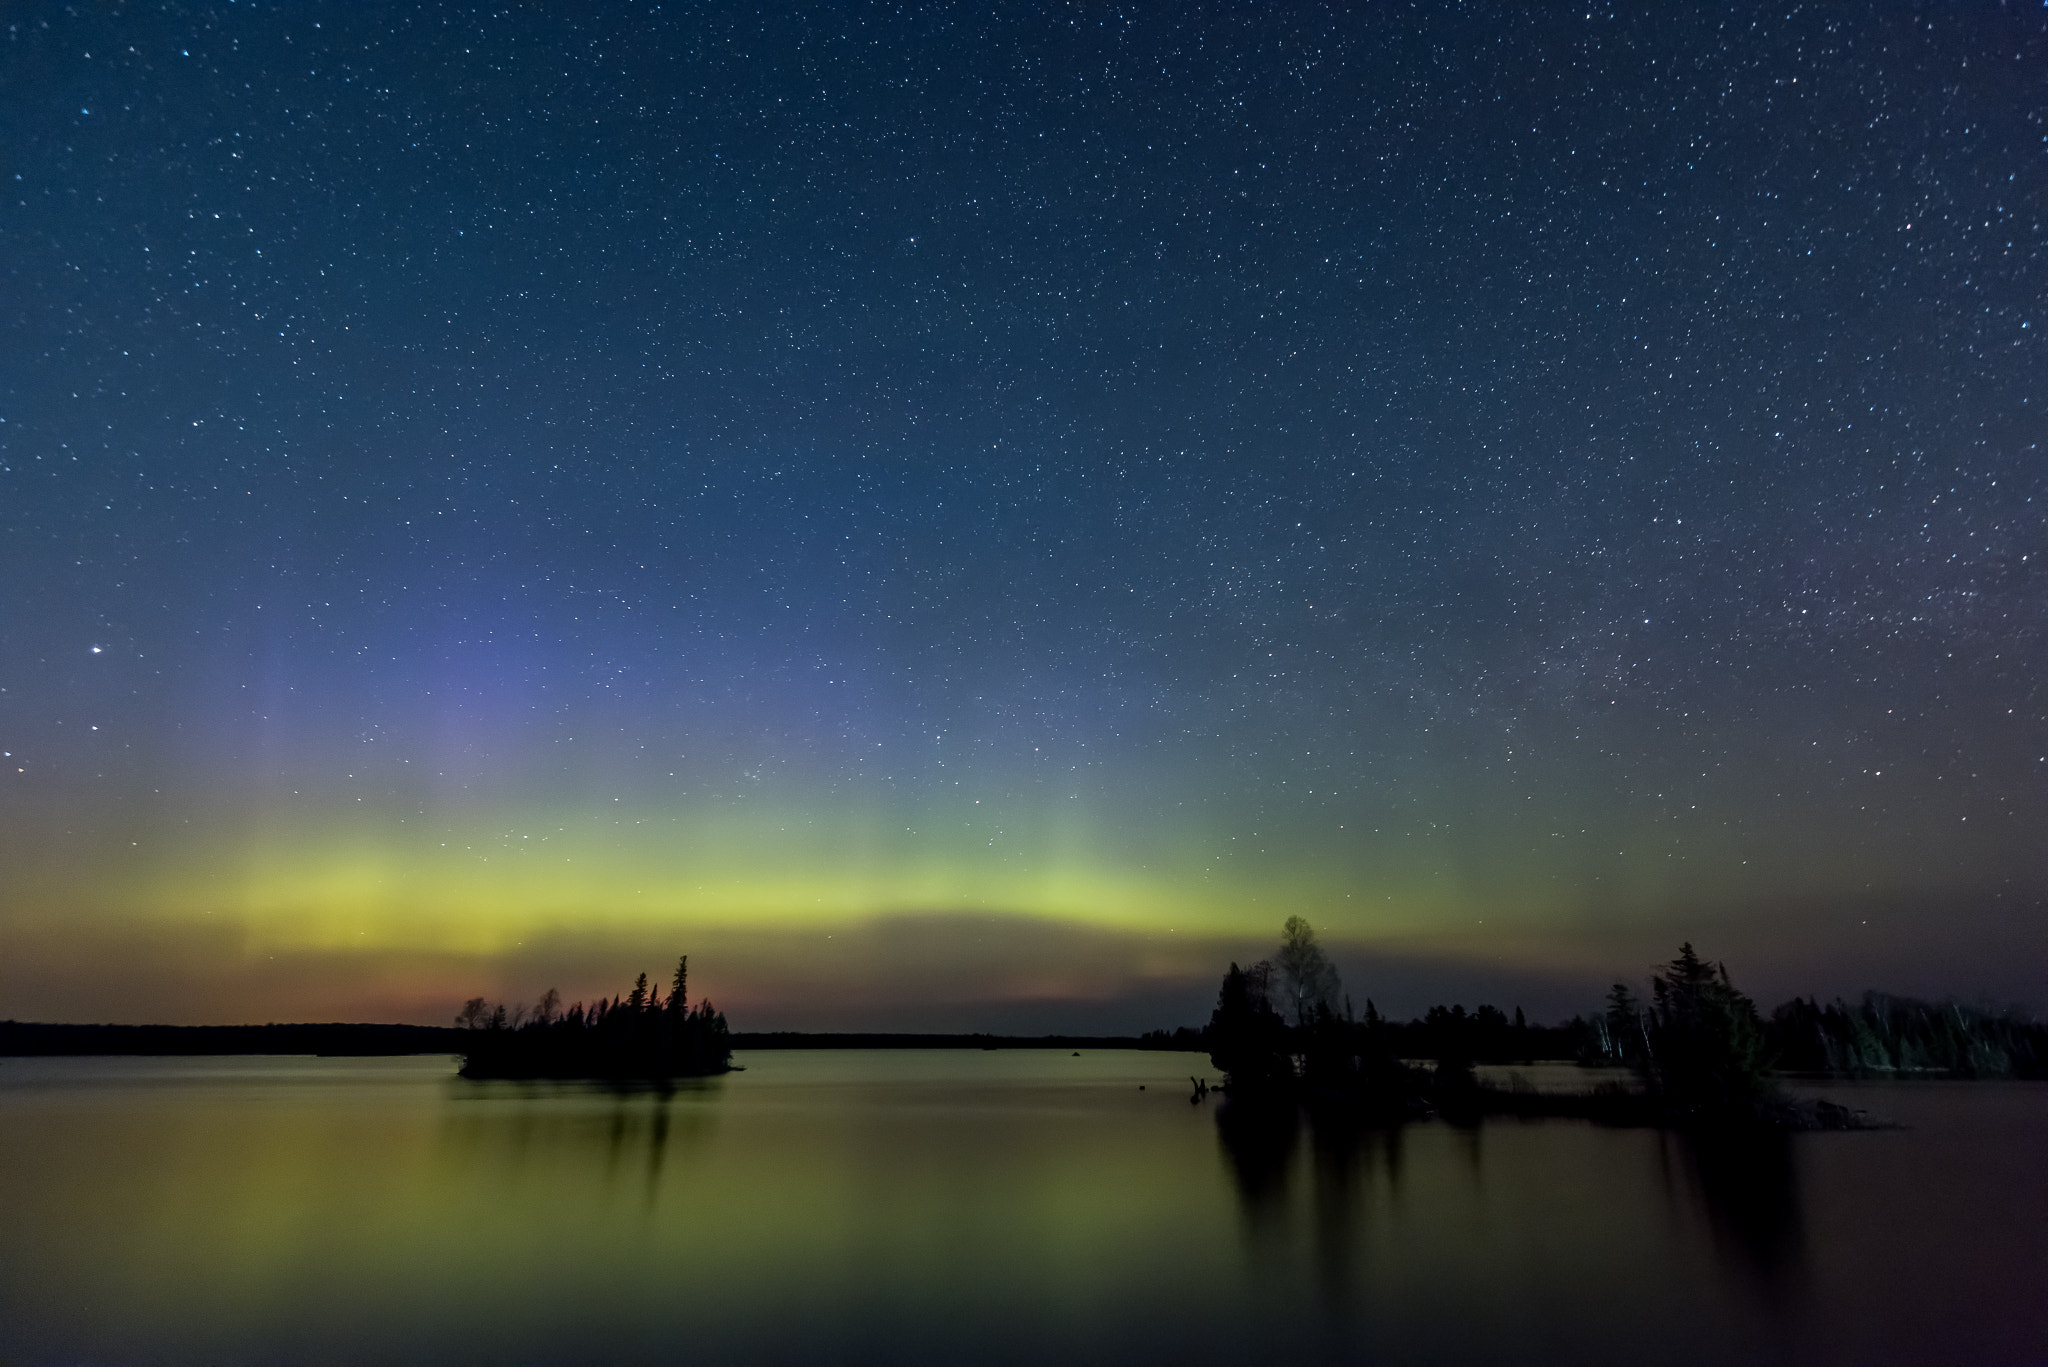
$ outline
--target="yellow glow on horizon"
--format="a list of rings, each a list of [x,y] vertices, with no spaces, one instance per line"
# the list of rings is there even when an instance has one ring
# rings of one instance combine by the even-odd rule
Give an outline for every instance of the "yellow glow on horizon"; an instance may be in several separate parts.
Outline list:
[[[776,939],[910,916],[1010,916],[1146,937],[1174,934],[1218,940],[1262,937],[1299,912],[1335,942],[1518,941],[1520,931],[1672,907],[1685,897],[1668,862],[1602,865],[1593,880],[1563,857],[1402,834],[1369,844],[1332,820],[1282,825],[1186,815],[1162,802],[1103,812],[1085,801],[953,800],[894,806],[835,795],[803,802],[468,807],[441,811],[327,806],[321,811],[184,808],[178,824],[116,862],[51,867],[17,884],[12,914],[21,922],[204,928],[230,937],[251,957],[290,952],[502,956],[545,941],[760,932]]]
[[[1339,860],[1218,859],[1216,837],[1111,837],[1085,823],[1005,821],[997,838],[954,820],[888,830],[872,812],[801,815],[758,811],[678,814],[635,820],[472,820],[427,835],[372,822],[219,832],[104,888],[104,906],[148,920],[236,928],[252,952],[410,950],[491,955],[547,935],[694,929],[826,930],[900,914],[1012,914],[1126,932],[1228,936],[1267,929],[1298,911],[1351,939],[1397,934],[1459,914],[1471,892],[1457,878],[1390,868],[1366,887]]]
[[[1244,894],[1186,871],[1137,866],[1086,848],[1083,839],[1040,836],[1029,843],[880,837],[870,816],[828,824],[779,814],[642,822],[619,829],[561,821],[468,825],[450,839],[423,840],[380,829],[270,829],[185,850],[169,864],[136,871],[108,899],[148,919],[238,925],[254,949],[419,949],[490,955],[548,933],[675,927],[791,929],[825,928],[902,912],[1013,913],[1125,929],[1212,929],[1235,922]]]

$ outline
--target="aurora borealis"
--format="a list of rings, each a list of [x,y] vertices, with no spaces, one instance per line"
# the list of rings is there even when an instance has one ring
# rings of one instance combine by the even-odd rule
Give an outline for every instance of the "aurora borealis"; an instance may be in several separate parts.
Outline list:
[[[2048,962],[2047,352],[2048,46],[2040,7],[1702,12],[1059,7],[555,8],[220,3],[15,8],[0,27],[0,1016],[48,1019],[442,1019],[464,995],[597,991],[684,948],[737,1027],[1142,1028],[1197,1020],[1223,959],[1261,952],[1289,913],[1311,917],[1356,990],[1399,1010],[1483,996],[1562,1014],[1691,938],[1765,998],[1877,988],[2037,1000]]]

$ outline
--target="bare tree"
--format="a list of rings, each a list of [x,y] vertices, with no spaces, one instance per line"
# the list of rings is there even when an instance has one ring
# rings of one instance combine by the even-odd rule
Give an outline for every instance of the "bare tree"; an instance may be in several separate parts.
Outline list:
[[[1297,915],[1289,918],[1283,928],[1283,943],[1276,958],[1287,1000],[1292,1007],[1296,1025],[1306,1025],[1323,1009],[1333,1009],[1340,993],[1339,975],[1316,941],[1314,930],[1305,919]]]

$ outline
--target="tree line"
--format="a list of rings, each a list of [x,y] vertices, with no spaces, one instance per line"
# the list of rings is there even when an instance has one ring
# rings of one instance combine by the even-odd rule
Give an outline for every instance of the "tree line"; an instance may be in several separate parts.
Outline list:
[[[1548,1026],[1528,1021],[1520,1006],[1508,1011],[1486,1003],[1469,1010],[1462,1004],[1431,1006],[1423,1016],[1403,1022],[1382,1015],[1369,997],[1355,1019],[1375,1031],[1396,1057],[1410,1059],[1461,1059],[1474,1064],[1506,1064],[1576,1060],[1584,1053],[1588,1036],[1582,1019]],[[1140,1036],[1139,1047],[1176,1049],[1191,1052],[1209,1052],[1209,1030],[1183,1026],[1172,1031],[1156,1030]],[[1269,961],[1265,971],[1270,975],[1274,969]],[[1353,1010],[1348,1003],[1338,1014]]]
[[[1759,1123],[1796,1128],[1856,1126],[1865,1123],[1829,1103],[1796,1101],[1778,1087],[1782,1072],[1870,1075],[1913,1073],[1979,1077],[2048,1075],[2048,1027],[2017,1015],[1868,994],[1860,1006],[1795,999],[1766,1017],[1733,983],[1725,965],[1705,962],[1689,943],[1653,975],[1649,1002],[1617,983],[1600,1013],[1553,1027],[1530,1026],[1518,1007],[1512,1018],[1495,1008],[1434,1007],[1421,1019],[1398,1025],[1383,1018],[1369,999],[1359,1016],[1305,919],[1292,917],[1275,956],[1248,966],[1229,965],[1208,1025],[1172,1036],[1181,1046],[1206,1049],[1233,1103],[1305,1105],[1384,1115],[1497,1111],[1558,1114],[1695,1126]],[[1636,1084],[1557,1097],[1482,1087],[1473,1066],[1540,1058],[1628,1067]]]
[[[1921,1074],[1964,1078],[1985,1077],[2048,1078],[2048,1025],[2028,1019],[2014,1010],[1994,1011],[1953,1002],[1939,1004],[1868,991],[1857,1005],[1797,998],[1775,1009],[1766,1027],[1768,1041],[1780,1067],[1790,1071],[1865,1077]]]

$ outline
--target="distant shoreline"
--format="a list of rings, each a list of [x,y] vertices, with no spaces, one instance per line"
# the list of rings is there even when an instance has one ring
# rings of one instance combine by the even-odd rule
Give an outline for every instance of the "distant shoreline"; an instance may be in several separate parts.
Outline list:
[[[396,1024],[318,1023],[212,1026],[71,1024],[9,1021],[0,1021],[0,1057],[75,1056],[311,1055],[373,1057],[466,1053],[472,1032],[458,1028]],[[730,1037],[734,1050],[840,1049],[1124,1049],[1186,1052],[1186,1044],[1132,1036],[1066,1035],[1024,1036],[980,1033],[855,1032],[736,1032]]]
[[[221,1026],[74,1024],[0,1020],[0,1057],[164,1057],[253,1056],[396,1057],[466,1054],[471,1032],[460,1028],[378,1023],[299,1023]],[[974,1049],[989,1051],[1022,1049],[1095,1050],[1202,1053],[1202,1047],[1169,1037],[1078,1035],[1021,1036],[984,1033],[771,1031],[732,1033],[733,1050]],[[1955,1073],[1932,1068],[1875,1071],[1861,1080],[1953,1080]],[[1778,1075],[1793,1082],[1841,1081],[1856,1074],[1788,1068]],[[1487,1066],[1509,1067],[1577,1062],[1571,1058],[1530,1058]]]

